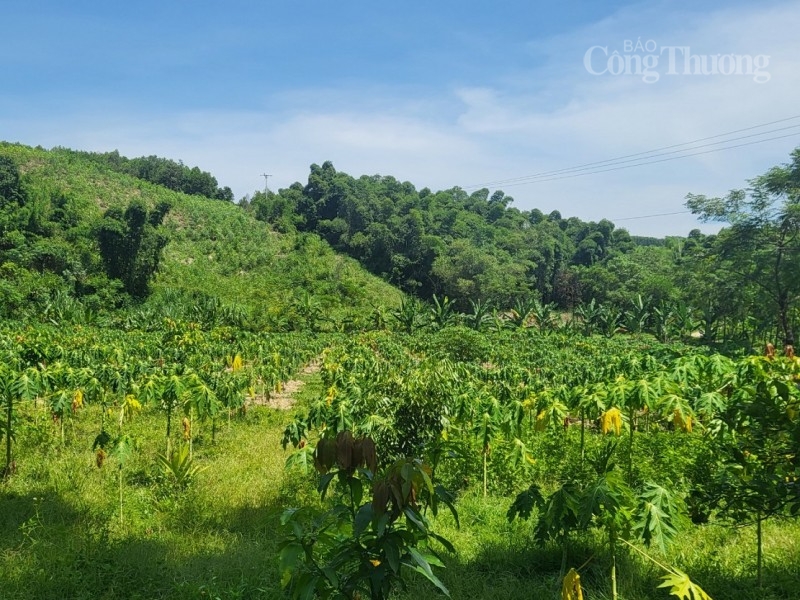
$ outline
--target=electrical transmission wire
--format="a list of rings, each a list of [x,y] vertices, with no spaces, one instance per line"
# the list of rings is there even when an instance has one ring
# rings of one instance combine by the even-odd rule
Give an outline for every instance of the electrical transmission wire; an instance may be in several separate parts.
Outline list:
[[[610,171],[619,171],[623,169],[629,169],[633,167],[640,167],[646,165],[651,165],[681,158],[688,158],[691,156],[699,156],[703,154],[709,154],[746,146],[751,146],[765,142],[770,142],[774,140],[780,140],[800,135],[800,131],[785,135],[781,135],[761,140],[756,140],[722,148],[715,148],[711,150],[705,150],[702,152],[694,152],[687,154],[643,162],[606,169],[602,169],[595,171],[590,171],[583,173],[577,173],[556,177],[552,177],[530,181],[522,181],[518,183],[509,183],[502,187],[509,187],[534,183],[542,183],[548,181],[555,181],[561,179],[571,179],[585,175],[594,175],[598,173],[607,173]]]
[[[516,178],[494,181],[468,186],[463,189],[478,189],[484,187],[501,185],[507,187],[564,179],[636,167],[722,151],[800,135],[800,130],[789,134],[750,141],[742,144],[729,145],[700,152],[691,152],[699,149],[780,132],[800,128],[800,123],[757,133],[718,141],[707,144],[695,145],[701,142],[728,136],[793,120],[800,119],[800,115],[791,117],[736,130],[683,143],[666,146],[643,152],[631,154],[601,161],[597,161],[563,169],[553,170]],[[677,150],[662,152],[683,146],[693,146]],[[669,157],[652,160],[665,156]]]
[[[648,161],[655,158],[682,153],[692,150],[728,143],[792,129],[800,128],[799,124],[772,130],[729,139],[719,142],[714,142],[697,146],[690,148],[656,154],[646,157]],[[574,167],[572,168],[552,172],[551,175],[566,174],[578,174],[578,172],[586,170],[593,170],[597,167]],[[616,162],[606,161],[601,161],[611,164],[603,166],[619,165],[645,160],[645,156]],[[523,183],[528,183],[528,178],[519,178],[516,182]],[[531,181],[544,177],[545,175],[539,176],[529,176]],[[718,150],[723,150],[728,148],[723,147]],[[692,154],[688,154],[685,156],[692,156]],[[766,139],[759,141],[767,141]],[[683,156],[675,157],[682,158]],[[800,134],[800,131],[796,133]]]
[[[632,164],[584,172],[567,174],[560,176],[556,176],[504,184],[503,188],[565,179],[569,179],[583,176],[654,164],[695,156],[701,155],[748,146],[770,141],[792,137],[800,136],[800,131],[790,134],[752,141],[740,144],[719,148],[664,158],[657,160],[646,161]]]
[[[636,220],[650,218],[683,214],[689,214],[693,211],[675,211],[677,212],[660,213],[656,214],[644,215],[639,216],[607,219],[612,222],[623,221]]]

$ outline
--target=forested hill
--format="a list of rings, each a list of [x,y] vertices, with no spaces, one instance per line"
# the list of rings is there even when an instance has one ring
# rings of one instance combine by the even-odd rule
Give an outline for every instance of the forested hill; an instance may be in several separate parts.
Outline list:
[[[189,195],[198,195],[229,202],[234,200],[233,193],[229,186],[219,187],[217,179],[208,172],[201,171],[199,167],[189,167],[181,162],[155,156],[139,157],[131,159],[120,155],[117,150],[103,153],[78,151],[58,147],[57,151],[66,154],[72,154],[83,160],[90,161],[108,169],[154,183],[172,190],[182,192]]]
[[[567,308],[592,297],[602,298],[608,294],[597,286],[599,270],[634,253],[638,244],[625,229],[618,229],[611,221],[585,222],[575,217],[564,218],[557,210],[545,215],[539,210],[522,211],[513,205],[513,198],[500,191],[479,190],[469,194],[460,187],[436,192],[385,176],[364,176],[356,178],[336,170],[329,161],[320,166],[313,165],[306,185],[296,183],[276,194],[257,194],[250,203],[258,218],[272,223],[282,231],[300,230],[317,233],[338,250],[356,258],[373,273],[422,298],[447,296],[466,309],[469,299],[491,301],[500,306],[510,306],[519,299],[534,296]],[[667,246],[665,240],[643,239],[646,245]]]
[[[752,341],[761,336],[791,343],[800,320],[797,304],[800,293],[800,148],[793,152],[790,161],[748,181],[749,174],[738,174],[730,185],[750,184],[724,198],[710,198],[687,191],[686,206],[702,220],[728,224],[716,235],[705,235],[695,228],[685,237],[635,238],[606,219],[588,223],[574,217],[564,218],[557,210],[545,215],[539,210],[520,211],[502,191],[477,190],[471,194],[460,188],[434,192],[382,175],[354,177],[336,170],[330,162],[312,166],[306,184],[297,183],[274,194],[256,194],[248,206],[258,218],[272,223],[280,231],[316,232],[336,249],[358,259],[366,268],[408,292],[437,303],[447,297],[457,309],[468,312],[489,306],[501,310],[520,306],[520,312],[533,301],[578,314],[606,314],[610,332],[617,318],[623,318],[626,330],[640,330],[679,318],[689,330],[701,330],[707,339],[735,335]]]
[[[339,255],[315,235],[298,233],[279,234],[235,204],[180,193],[121,172],[96,156],[62,149],[44,150],[0,142],[0,318],[44,320],[60,323],[77,323],[101,320],[145,327],[162,326],[164,318],[181,318],[207,324],[238,324],[257,329],[280,330],[303,328],[330,329],[367,325],[377,298],[385,306],[399,305],[401,294],[387,283],[368,274],[355,260]]]
[[[160,159],[128,159],[56,149],[50,151],[0,143],[0,317],[79,322],[109,316],[148,326],[176,316],[202,323],[246,323],[249,328],[271,330],[360,328],[386,322],[386,309],[401,304],[401,290],[440,304],[447,296],[450,307],[473,314],[524,308],[534,302],[577,315],[585,322],[598,322],[603,330],[658,331],[663,324],[679,320],[683,331],[701,331],[707,339],[731,336],[793,340],[798,324],[800,244],[800,148],[793,153],[791,162],[774,168],[723,199],[688,194],[687,207],[702,218],[729,224],[716,235],[704,235],[695,229],[684,238],[635,238],[605,219],[595,223],[538,210],[520,211],[503,192],[420,189],[389,176],[353,176],[336,171],[332,164],[312,165],[307,184],[296,183],[276,194],[259,192],[239,205],[215,199],[216,179],[177,163],[182,176],[206,182],[208,196],[188,196],[124,171],[132,165],[171,164]]]

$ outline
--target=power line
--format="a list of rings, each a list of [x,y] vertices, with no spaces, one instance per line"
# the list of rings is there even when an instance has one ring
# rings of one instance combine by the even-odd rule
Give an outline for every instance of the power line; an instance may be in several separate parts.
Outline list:
[[[568,179],[589,175],[614,171],[654,164],[695,156],[718,152],[757,144],[770,141],[792,137],[800,135],[800,132],[795,132],[790,134],[757,140],[752,141],[725,147],[668,157],[657,160],[645,160],[641,162],[608,168],[588,171],[584,172],[570,173],[559,176],[545,177],[528,181],[520,181],[503,184],[503,187],[508,187],[553,181],[557,180]]]
[[[647,160],[664,156],[679,154],[693,150],[732,142],[793,129],[800,128],[800,124],[798,124],[762,132],[697,146],[690,148],[655,154],[646,157]],[[552,172],[552,175],[563,174],[577,174],[581,171],[596,169],[596,167],[570,168]],[[640,158],[634,158],[614,162],[610,161],[601,161],[609,163],[607,166],[613,166],[640,161],[645,159],[645,156]],[[543,175],[538,177],[520,178],[514,181],[521,183],[535,182],[535,180],[546,176]],[[678,158],[684,157],[680,155]],[[685,156],[692,156],[690,154]]]
[[[644,215],[632,217],[628,217],[612,219],[607,219],[612,222],[634,220],[644,219],[657,217],[668,216],[683,214],[690,214],[692,211],[677,211],[675,212],[662,213],[656,214]]]
[[[547,171],[520,177],[502,180],[497,180],[468,186],[464,189],[477,189],[482,187],[533,182],[542,178],[549,180],[553,176],[592,169],[602,166],[609,166],[649,159],[676,153],[687,152],[699,148],[721,144],[725,144],[730,142],[800,127],[800,124],[777,129],[720,141],[708,144],[661,154],[653,154],[665,150],[669,150],[727,136],[793,120],[800,119],[800,115],[794,116],[698,139],[691,141],[662,147],[651,150],[600,161],[596,161],[562,169]],[[681,158],[685,156],[692,156],[696,154],[687,154],[674,158]],[[733,148],[741,146],[730,146]],[[727,148],[720,148],[719,151]],[[644,162],[640,164],[650,164]]]

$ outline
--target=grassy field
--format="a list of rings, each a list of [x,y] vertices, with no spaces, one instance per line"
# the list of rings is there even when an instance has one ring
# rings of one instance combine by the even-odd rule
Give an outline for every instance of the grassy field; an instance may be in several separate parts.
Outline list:
[[[313,475],[285,471],[280,435],[291,414],[258,406],[219,428],[216,445],[210,444],[210,428],[205,425],[194,443],[195,463],[203,468],[191,485],[182,491],[158,470],[154,457],[163,450],[163,415],[144,413],[124,427],[136,441],[136,450],[123,469],[122,515],[119,502],[119,463],[110,456],[99,469],[90,443],[99,428],[100,409],[90,407],[65,423],[66,445],[61,444],[60,431],[43,408],[27,407],[20,416],[17,474],[0,488],[0,597],[5,600],[59,598],[82,599],[159,598],[281,598],[277,553],[282,534],[278,520],[285,507],[318,504]],[[483,497],[477,485],[464,491],[459,500],[460,530],[449,515],[440,515],[436,529],[454,542],[457,552],[439,574],[455,599],[527,599],[560,597],[560,549],[537,547],[532,540],[532,522],[506,521],[509,497]],[[800,526],[795,521],[767,523],[765,589],[755,587],[753,527],[733,528],[713,525],[692,529],[663,560],[686,571],[717,600],[799,598]],[[662,571],[630,552],[620,563],[620,597],[629,600],[669,597],[664,590],[656,590]],[[586,563],[581,570],[587,600],[609,598],[606,556],[592,556],[589,548],[599,547],[576,539],[570,559]],[[411,576],[408,589],[396,598],[423,598],[437,595],[423,579]],[[300,403],[321,392],[319,377],[312,374],[297,395]]]

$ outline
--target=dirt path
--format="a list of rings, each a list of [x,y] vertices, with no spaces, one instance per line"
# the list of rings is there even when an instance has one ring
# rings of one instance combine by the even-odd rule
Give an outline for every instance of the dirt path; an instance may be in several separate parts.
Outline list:
[[[261,394],[250,400],[251,404],[284,410],[291,409],[295,403],[295,395],[302,389],[305,384],[305,380],[298,378],[283,382],[280,392],[272,391],[268,396]],[[319,372],[321,365],[321,358],[317,357],[308,364],[298,373],[298,377],[308,376]]]

